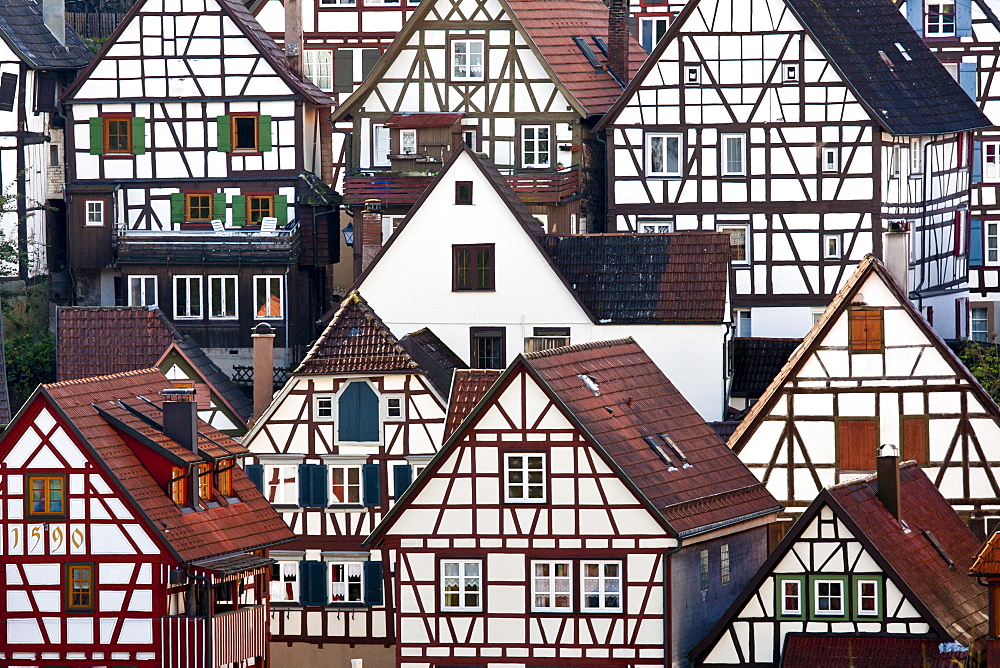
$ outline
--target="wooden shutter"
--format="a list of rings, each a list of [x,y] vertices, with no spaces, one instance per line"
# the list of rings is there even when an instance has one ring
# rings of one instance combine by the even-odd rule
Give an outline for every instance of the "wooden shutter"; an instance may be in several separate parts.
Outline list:
[[[170,219],[172,224],[180,224],[184,222],[186,217],[185,212],[185,193],[173,193],[170,195],[171,205]]]
[[[93,117],[89,119],[90,143],[90,154],[95,155],[102,155],[104,152],[104,119],[100,117]]]
[[[354,84],[354,54],[352,50],[348,49],[338,49],[335,53],[335,69],[334,73],[335,91],[339,93],[352,93]]]
[[[914,460],[920,464],[928,464],[928,419],[919,415],[919,417],[902,417],[902,454],[904,460]]]
[[[399,464],[393,466],[394,492],[395,498],[398,500],[401,495],[405,492],[412,482],[412,467],[408,464]]]
[[[328,603],[327,586],[327,576],[328,572],[327,563],[322,561],[304,561],[299,561],[299,583],[301,604],[308,606],[324,606]]]
[[[341,441],[370,442],[379,442],[380,412],[379,399],[373,390],[364,382],[351,382],[341,395],[338,401],[339,437]]]
[[[274,215],[277,219],[277,223],[280,227],[284,227],[288,223],[287,195],[275,195],[274,200]]]
[[[983,180],[982,173],[983,169],[982,156],[982,142],[976,140],[973,144],[973,156],[971,182],[976,183],[981,183]]]
[[[877,420],[842,420],[837,423],[838,457],[839,469],[853,471],[866,471],[875,469],[877,444]]]
[[[965,37],[972,37],[971,0],[956,0],[955,4],[956,18],[956,37],[960,38]],[[923,4],[917,2],[917,0],[910,0],[916,4]]]
[[[13,111],[16,95],[18,76],[10,72],[0,75],[0,111]]]
[[[258,150],[262,152],[272,151],[272,117],[269,115],[260,115],[258,119]]]
[[[850,333],[850,350],[855,351],[880,351],[883,347],[882,324],[882,311],[875,309],[853,309],[849,311]]]
[[[327,486],[328,480],[326,466],[321,464],[300,464],[298,468],[299,488],[299,506],[309,508],[324,508],[328,502]]]
[[[909,0],[906,4],[906,13],[908,21],[919,36],[923,36],[924,32],[924,0]]]
[[[367,605],[383,605],[383,571],[382,562],[378,561],[368,561],[364,563],[363,571],[364,583],[364,603]]]
[[[226,193],[222,192],[213,193],[213,214],[214,218],[225,222],[227,205]]]
[[[224,115],[217,117],[217,151],[222,152],[231,152],[231,117]]]
[[[960,85],[974,102],[978,100],[977,63],[959,63],[959,76],[958,81]]]
[[[57,81],[55,72],[36,72],[36,86],[35,109],[39,112],[46,112],[51,113],[57,111],[56,97],[57,91]]]
[[[145,129],[145,119],[141,117],[134,117],[131,119],[132,141],[132,153],[135,155],[142,155],[146,152]]]
[[[247,475],[260,492],[263,494],[264,488],[263,475],[264,477],[263,469],[263,465],[257,464],[251,464],[244,467]]]
[[[969,246],[969,266],[983,266],[983,240],[983,234],[982,221],[978,219],[970,219]]]
[[[378,507],[381,505],[380,470],[380,464],[363,464],[362,469],[363,497],[363,505],[367,507]]]
[[[377,63],[381,55],[380,49],[362,49],[362,80],[366,79]]]
[[[240,195],[236,195],[232,197],[232,225],[241,227],[246,225],[246,196]]]

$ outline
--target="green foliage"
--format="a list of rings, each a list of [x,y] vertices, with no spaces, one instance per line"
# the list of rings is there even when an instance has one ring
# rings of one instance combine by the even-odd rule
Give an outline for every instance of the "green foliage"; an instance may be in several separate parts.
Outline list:
[[[48,331],[48,283],[41,283],[29,287],[20,295],[5,295],[3,300],[4,342],[8,387],[12,413],[17,411],[39,384],[54,382],[56,378],[56,344],[54,336]]]
[[[959,357],[993,399],[1000,404],[1000,353],[997,345],[980,343],[966,340],[960,348]]]

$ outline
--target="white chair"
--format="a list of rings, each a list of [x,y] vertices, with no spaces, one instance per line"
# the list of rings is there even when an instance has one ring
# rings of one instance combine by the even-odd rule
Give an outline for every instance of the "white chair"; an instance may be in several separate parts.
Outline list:
[[[214,234],[221,236],[228,236],[228,233],[225,228],[222,220],[218,219],[212,219],[211,223]]]
[[[261,223],[260,234],[264,236],[277,236],[277,217],[263,217]]]

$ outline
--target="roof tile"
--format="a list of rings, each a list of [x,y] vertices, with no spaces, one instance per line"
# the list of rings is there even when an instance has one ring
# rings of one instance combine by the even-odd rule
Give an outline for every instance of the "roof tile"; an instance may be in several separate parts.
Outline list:
[[[491,369],[457,369],[455,373],[451,391],[444,434],[444,441],[449,438],[473,409],[486,394],[500,376],[503,371]]]
[[[0,0],[0,36],[13,50],[21,55],[30,67],[41,70],[69,70],[82,68],[87,65],[93,55],[75,31],[67,24],[65,30],[65,45],[61,45],[45,24],[41,9],[41,3],[34,0]]]

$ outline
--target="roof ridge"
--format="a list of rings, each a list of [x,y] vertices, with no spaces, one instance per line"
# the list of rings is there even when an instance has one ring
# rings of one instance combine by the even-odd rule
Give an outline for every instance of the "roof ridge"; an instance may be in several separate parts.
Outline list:
[[[828,486],[825,488],[829,490],[844,489],[853,486],[858,486],[878,481],[878,473],[874,473],[858,478]],[[898,469],[901,471],[919,466],[915,460],[906,460],[898,464]]]
[[[76,385],[109,379],[134,376],[153,373],[157,374],[161,373],[159,369],[155,368],[145,368],[98,376],[60,381],[52,383],[42,384],[46,389],[59,388],[72,385]]]
[[[620,345],[635,344],[634,338],[630,336],[622,338],[600,341],[582,343],[565,346],[529,353],[523,355],[524,359],[529,360],[559,355],[574,352],[598,349],[612,347]]]

